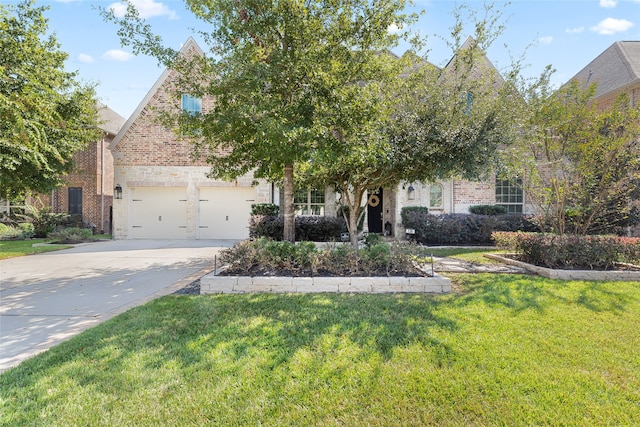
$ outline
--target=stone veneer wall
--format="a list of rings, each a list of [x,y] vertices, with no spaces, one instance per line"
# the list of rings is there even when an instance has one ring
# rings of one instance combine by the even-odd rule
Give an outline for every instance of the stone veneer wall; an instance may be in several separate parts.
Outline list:
[[[129,238],[129,219],[131,210],[130,201],[131,188],[138,187],[187,187],[187,238],[192,239],[196,238],[196,216],[198,200],[198,189],[205,187],[252,187],[253,178],[247,175],[233,182],[213,180],[206,177],[209,167],[201,166],[184,167],[180,166],[118,166],[115,171],[115,184],[119,184],[123,190],[122,200],[114,200],[114,225],[113,236],[116,240]],[[262,181],[255,187],[256,195],[256,203],[265,203],[270,201],[270,194],[271,186],[266,181]]]

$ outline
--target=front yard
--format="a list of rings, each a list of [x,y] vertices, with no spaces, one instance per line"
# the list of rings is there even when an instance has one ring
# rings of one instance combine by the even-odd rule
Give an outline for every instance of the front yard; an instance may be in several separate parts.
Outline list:
[[[447,295],[284,295],[262,294],[203,296],[168,296],[133,309],[30,360],[0,376],[0,424],[9,425],[395,425],[640,425],[640,335],[636,326],[640,313],[640,284],[632,282],[563,282],[522,275],[463,274],[451,276],[461,291]]]

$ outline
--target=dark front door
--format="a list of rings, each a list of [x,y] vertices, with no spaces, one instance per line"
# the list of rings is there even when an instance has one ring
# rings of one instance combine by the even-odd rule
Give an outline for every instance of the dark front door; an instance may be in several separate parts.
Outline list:
[[[368,229],[370,233],[382,233],[383,229],[382,221],[383,217],[383,192],[382,188],[375,190],[369,190],[368,193],[367,209],[368,225]]]

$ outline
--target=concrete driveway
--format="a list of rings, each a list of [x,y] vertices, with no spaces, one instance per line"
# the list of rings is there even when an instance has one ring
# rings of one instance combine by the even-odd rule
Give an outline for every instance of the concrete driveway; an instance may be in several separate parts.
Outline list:
[[[234,240],[119,240],[84,244],[65,250],[4,260],[0,261],[0,373],[16,365],[22,361],[130,308],[160,296],[172,293],[213,269],[213,258],[221,248],[233,246]]]

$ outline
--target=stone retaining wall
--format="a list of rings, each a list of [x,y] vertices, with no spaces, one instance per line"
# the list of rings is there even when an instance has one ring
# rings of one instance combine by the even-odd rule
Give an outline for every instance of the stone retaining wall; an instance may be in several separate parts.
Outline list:
[[[261,292],[284,293],[322,293],[326,292],[337,293],[445,293],[451,291],[451,279],[436,274],[434,277],[289,277],[273,276],[269,277],[229,276],[218,276],[212,273],[201,278],[201,294],[226,293],[248,293]]]
[[[613,270],[609,271],[593,270],[571,270],[553,269],[541,267],[526,263],[507,257],[494,254],[484,254],[485,257],[497,260],[507,264],[520,267],[540,276],[553,279],[572,280],[630,281],[640,281],[640,271],[629,271]]]

